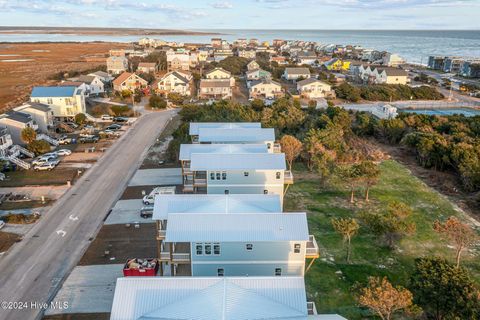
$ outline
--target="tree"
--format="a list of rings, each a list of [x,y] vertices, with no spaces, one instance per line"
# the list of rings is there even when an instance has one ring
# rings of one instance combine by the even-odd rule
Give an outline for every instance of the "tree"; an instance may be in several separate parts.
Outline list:
[[[117,116],[125,115],[129,113],[130,112],[130,108],[126,105],[112,105],[110,108],[111,111]]]
[[[347,254],[346,259],[347,263],[350,263],[351,251],[351,240],[354,235],[358,232],[359,225],[356,219],[350,218],[341,218],[337,219],[333,218],[331,221],[332,225],[336,232],[337,232],[343,236],[343,240],[347,245]]]
[[[167,106],[167,102],[161,97],[157,95],[152,95],[149,100],[149,106],[153,109],[165,109]]]
[[[443,224],[438,220],[434,222],[434,230],[441,234],[449,240],[453,242],[455,246],[456,255],[456,267],[458,268],[460,265],[461,255],[464,250],[475,243],[478,237],[473,229],[468,225],[459,221],[456,217],[450,216]]]
[[[380,170],[376,164],[374,162],[370,161],[362,161],[358,166],[359,171],[360,173],[361,179],[365,187],[365,201],[369,203],[369,192],[370,188],[378,182],[378,179],[380,175]]]
[[[361,178],[361,173],[358,166],[358,165],[353,164],[355,165],[341,165],[337,166],[336,171],[337,175],[348,187],[350,191],[350,203],[354,204],[355,200],[354,198],[355,190]]]
[[[34,153],[36,155],[44,154],[45,153],[50,152],[51,148],[49,143],[47,141],[43,140],[34,140],[27,145],[27,149]]]
[[[29,144],[36,140],[37,135],[35,130],[34,129],[30,127],[25,127],[27,128],[22,129],[21,134],[21,140],[27,144]]]
[[[413,305],[413,295],[409,290],[400,286],[394,287],[385,277],[381,279],[377,277],[369,277],[368,286],[362,289],[358,298],[358,302],[362,305],[367,307],[377,314],[382,320],[390,320],[395,313],[401,311],[405,311]]]
[[[405,204],[397,201],[394,201],[389,203],[385,211],[379,212],[366,212],[362,213],[362,219],[375,235],[383,236],[389,248],[394,248],[394,243],[403,237],[403,236],[414,233],[416,229],[415,223],[410,221],[410,217],[412,213],[412,209]]]
[[[86,115],[83,113],[79,113],[75,115],[75,123],[76,123],[80,125],[81,125],[85,122],[86,118]]]
[[[176,105],[183,105],[185,98],[181,94],[173,92],[169,93],[168,92],[167,99]]]
[[[457,268],[452,264],[448,263],[445,259],[435,258],[420,258],[415,261],[415,268],[410,279],[409,289],[414,293],[414,302],[420,306],[423,310],[428,319],[434,319],[438,320],[449,319],[479,319],[474,316],[480,314],[480,308],[479,291],[466,269],[461,267]]]
[[[298,157],[302,150],[302,145],[301,141],[300,141],[293,136],[289,135],[285,135],[281,138],[280,142],[282,149],[282,150],[285,154],[286,159],[289,166],[289,170],[292,170],[292,165],[294,160]]]

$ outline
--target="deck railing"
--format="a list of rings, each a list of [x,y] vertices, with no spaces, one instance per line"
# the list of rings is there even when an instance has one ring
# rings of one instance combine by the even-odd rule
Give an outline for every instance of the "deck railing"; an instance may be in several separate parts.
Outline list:
[[[318,258],[319,256],[319,248],[314,235],[310,235],[309,237],[309,241],[307,242],[306,253],[306,257],[309,258]]]
[[[284,173],[284,183],[287,184],[293,184],[294,182],[293,174],[290,170],[286,170]]]

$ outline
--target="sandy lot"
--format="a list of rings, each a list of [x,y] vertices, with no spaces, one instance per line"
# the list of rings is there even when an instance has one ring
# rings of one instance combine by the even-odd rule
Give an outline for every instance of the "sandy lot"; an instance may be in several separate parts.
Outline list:
[[[19,235],[12,233],[1,231],[0,232],[0,252],[2,252],[6,251],[16,242],[21,240],[21,238]]]
[[[105,64],[105,56],[110,49],[124,48],[129,44],[115,43],[21,43],[17,44],[9,43],[0,43],[0,110],[10,107],[25,100],[29,94],[32,86],[46,84],[53,84],[55,81],[47,81],[48,77],[61,71],[86,70]]]
[[[104,225],[93,242],[91,244],[78,264],[79,265],[117,264],[123,263],[130,258],[148,258],[157,256],[156,241],[156,224],[140,224],[140,228],[135,228],[133,224],[128,228],[124,225]],[[109,255],[105,255],[105,250],[109,251]]]

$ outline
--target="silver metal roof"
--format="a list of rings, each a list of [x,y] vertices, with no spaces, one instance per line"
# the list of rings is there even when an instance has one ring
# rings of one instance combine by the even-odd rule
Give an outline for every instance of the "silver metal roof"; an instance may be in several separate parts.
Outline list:
[[[162,194],[156,195],[153,216],[153,220],[164,220],[168,219],[168,215],[172,213],[222,213],[226,214],[237,213],[278,213],[282,212],[281,200],[279,195],[267,194],[232,194],[228,195],[220,194],[176,194],[172,195]]]
[[[261,123],[259,122],[191,122],[190,125],[189,130],[189,134],[192,135],[198,135],[199,133],[199,129],[202,128],[261,128]]]
[[[275,133],[273,128],[200,128],[198,135],[198,141],[201,142],[224,143],[262,143],[268,141],[275,141]]]
[[[231,153],[268,153],[268,149],[266,144],[182,144],[180,147],[180,151],[179,160],[183,161],[191,159],[191,154],[196,153],[228,154]]]
[[[130,277],[117,279],[110,320],[140,320],[155,319],[170,320],[187,319],[210,320],[230,320],[265,319],[304,320],[308,319],[305,289],[303,277],[147,277]]]
[[[218,154],[204,153],[192,153],[191,158],[190,169],[194,171],[219,170],[286,170],[285,154],[281,153],[254,153],[232,154],[222,154],[220,157]]]
[[[200,213],[173,213],[168,215],[168,221],[165,242],[257,242],[280,241],[307,241],[309,237],[307,221],[305,213],[240,213],[234,214]]]

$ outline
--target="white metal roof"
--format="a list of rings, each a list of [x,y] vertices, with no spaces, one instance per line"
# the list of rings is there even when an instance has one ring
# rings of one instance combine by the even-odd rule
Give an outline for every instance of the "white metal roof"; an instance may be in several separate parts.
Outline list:
[[[182,144],[180,147],[180,151],[179,160],[183,161],[191,159],[191,153],[211,153],[215,154],[236,153],[268,153],[268,149],[266,144]]]
[[[199,129],[202,128],[261,128],[261,123],[259,122],[191,122],[190,125],[189,130],[189,134],[192,135],[198,135],[199,133]]]
[[[219,170],[286,170],[285,154],[281,153],[264,153],[222,154],[220,157],[218,154],[202,153],[192,153],[191,158],[190,169],[194,171]]]
[[[257,242],[280,241],[307,241],[309,237],[307,221],[305,213],[240,213],[234,214],[200,213],[173,213],[168,215],[168,221],[165,242]]]
[[[198,135],[198,141],[201,142],[224,143],[255,143],[269,141],[275,141],[275,133],[273,128],[200,128]]]
[[[168,215],[172,213],[222,213],[226,214],[235,213],[277,213],[282,212],[281,200],[279,195],[267,194],[231,194],[227,195],[221,194],[175,194],[170,195],[166,194],[156,195],[153,216],[153,220],[164,220],[168,219]]]
[[[110,320],[151,320],[155,319],[170,320],[186,319],[213,320],[281,319],[285,320],[292,319],[308,319],[305,289],[303,277],[151,277],[147,279],[143,277],[130,277],[117,279]]]

